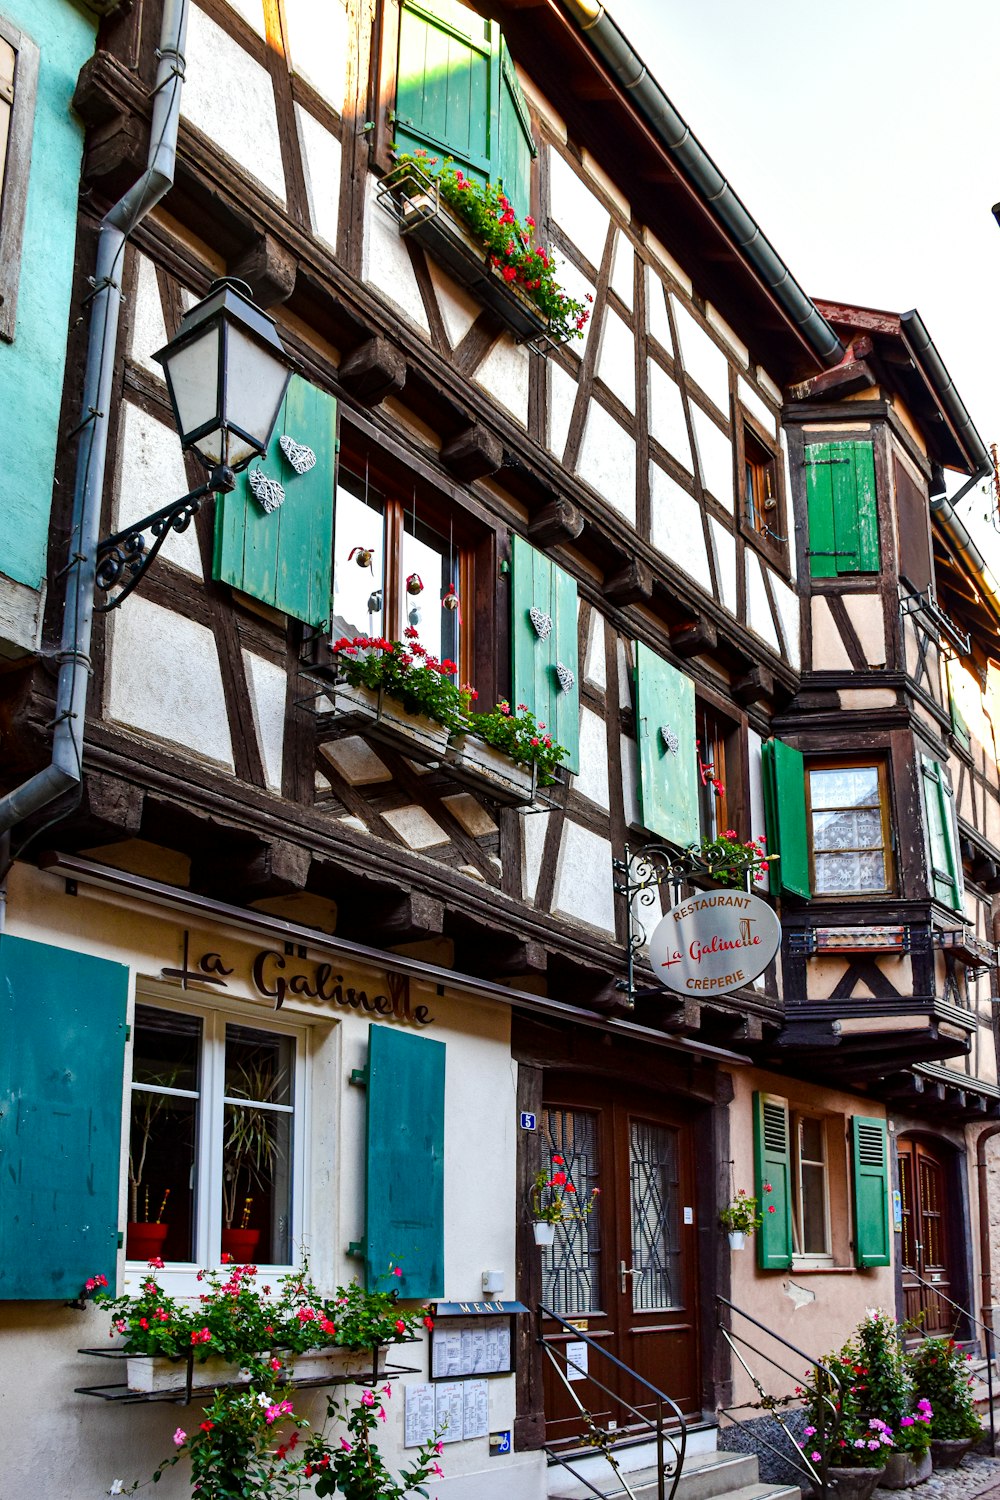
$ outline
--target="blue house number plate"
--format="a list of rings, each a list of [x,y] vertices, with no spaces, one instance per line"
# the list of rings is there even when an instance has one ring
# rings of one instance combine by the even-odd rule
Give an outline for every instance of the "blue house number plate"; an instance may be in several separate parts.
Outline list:
[[[520,1114],[520,1128],[527,1131],[534,1131],[537,1127],[537,1118],[534,1113],[522,1111]]]

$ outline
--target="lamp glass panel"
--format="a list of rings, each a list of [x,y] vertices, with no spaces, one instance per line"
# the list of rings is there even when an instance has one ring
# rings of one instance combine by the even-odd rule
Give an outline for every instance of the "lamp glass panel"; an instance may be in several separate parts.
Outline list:
[[[218,396],[220,333],[218,324],[212,324],[190,342],[168,353],[165,363],[166,374],[178,415],[182,445],[188,446],[189,436],[218,414]],[[218,449],[219,438],[217,433],[197,442],[199,450],[212,461],[218,461],[217,452],[213,451],[212,444]]]
[[[276,422],[288,379],[288,366],[278,355],[230,324],[227,330],[226,422],[231,427],[237,427],[254,438],[255,442],[251,444],[234,432],[230,432],[228,458],[231,467],[236,468],[248,461],[256,452],[265,450]]]

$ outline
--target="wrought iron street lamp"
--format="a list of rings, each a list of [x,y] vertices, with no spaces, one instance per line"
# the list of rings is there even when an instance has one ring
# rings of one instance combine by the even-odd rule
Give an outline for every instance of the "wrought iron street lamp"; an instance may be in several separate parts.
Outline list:
[[[207,296],[184,316],[176,336],[153,356],[163,367],[175,421],[184,452],[192,451],[209,473],[206,482],[184,496],[97,544],[97,587],[106,593],[126,581],[113,598],[97,608],[102,613],[117,607],[135,589],[171,531],[185,531],[207,495],[228,493],[235,487],[235,475],[266,451],[292,371],[292,362],[281,343],[273,321],[253,303],[245,283],[228,278],[214,282]],[[147,546],[146,531],[154,538]]]

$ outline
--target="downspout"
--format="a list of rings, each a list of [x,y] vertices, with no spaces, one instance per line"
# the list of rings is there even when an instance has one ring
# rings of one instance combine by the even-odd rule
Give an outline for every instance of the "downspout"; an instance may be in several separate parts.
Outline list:
[[[86,702],[91,667],[91,649],[96,548],[99,535],[121,299],[122,262],[127,238],[173,185],[189,0],[164,0],[147,170],[103,219],[99,233],[89,331],[64,609],[51,760],[49,765],[0,799],[0,836],[81,782]]]
[[[731,236],[825,368],[836,366],[847,354],[841,340],[793,276],[750,213],[717,168],[599,0],[562,0],[562,5],[634,103],[643,118],[687,179],[698,190],[721,225]]]
[[[989,1212],[989,1198],[988,1167],[985,1148],[988,1141],[1000,1132],[1000,1124],[995,1124],[982,1131],[977,1140],[976,1158],[979,1210],[978,1214],[981,1270],[980,1274],[981,1288],[980,1296],[982,1321],[987,1324],[995,1338],[993,1307],[992,1260]]]

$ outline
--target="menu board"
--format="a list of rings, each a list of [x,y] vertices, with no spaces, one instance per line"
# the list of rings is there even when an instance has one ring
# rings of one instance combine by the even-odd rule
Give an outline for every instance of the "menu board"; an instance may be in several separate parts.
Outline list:
[[[421,1447],[436,1438],[444,1444],[488,1436],[489,1427],[489,1408],[488,1385],[484,1379],[405,1385],[404,1447]]]
[[[431,1350],[431,1381],[447,1381],[469,1376],[486,1376],[510,1373],[513,1369],[513,1355],[512,1318],[487,1317],[480,1319],[455,1319],[439,1320],[433,1328]]]

